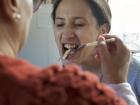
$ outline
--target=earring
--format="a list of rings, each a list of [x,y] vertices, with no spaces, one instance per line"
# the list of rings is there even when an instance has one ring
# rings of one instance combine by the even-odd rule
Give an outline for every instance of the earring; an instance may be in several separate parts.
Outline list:
[[[18,13],[14,13],[13,16],[14,20],[17,22],[21,19],[21,15]]]

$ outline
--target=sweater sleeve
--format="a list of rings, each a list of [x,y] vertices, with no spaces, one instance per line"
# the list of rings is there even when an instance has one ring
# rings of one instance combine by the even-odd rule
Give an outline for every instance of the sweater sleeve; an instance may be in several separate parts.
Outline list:
[[[111,84],[108,86],[112,87],[115,91],[116,89],[116,91],[118,95],[119,96],[120,96],[125,99],[128,104],[129,105],[140,105],[138,103],[135,95],[131,88],[130,84],[128,83],[121,83],[119,84]]]
[[[37,101],[36,97],[39,92],[39,88],[40,84],[37,80],[37,78],[36,74],[38,74],[39,68],[32,65],[24,61],[20,60],[12,59],[14,58],[1,57],[0,60],[0,105],[31,105],[31,103],[35,103],[32,105],[37,105]]]

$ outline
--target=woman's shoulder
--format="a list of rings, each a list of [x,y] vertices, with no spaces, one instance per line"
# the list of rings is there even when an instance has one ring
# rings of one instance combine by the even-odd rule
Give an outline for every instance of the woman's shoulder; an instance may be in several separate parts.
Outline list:
[[[40,81],[38,81],[37,75],[40,70],[41,69],[37,67],[24,60],[20,59],[13,58],[6,56],[1,56],[0,54],[0,97],[1,99],[0,104],[4,105],[3,101],[4,102],[8,102],[7,101],[11,104],[9,105],[19,105],[19,103],[22,104],[29,104],[30,101],[32,101],[32,103],[36,103],[36,99],[34,99],[34,98],[39,91],[39,87],[41,87],[41,85]]]
[[[128,81],[131,85],[133,90],[138,98],[139,100],[140,96],[140,56],[138,55],[133,55],[129,70]]]
[[[16,79],[27,78],[29,74],[30,75],[33,75],[37,73],[40,68],[31,64],[28,62],[24,60],[20,59],[18,59],[7,56],[0,55],[0,75],[10,76],[16,78]]]
[[[137,70],[135,71],[140,72],[140,55],[136,55],[138,54],[132,56],[132,60],[130,66],[131,67],[133,68],[131,69]]]
[[[131,60],[131,63],[129,68],[128,81],[131,84],[132,87],[133,85],[139,85],[136,82],[139,82],[137,81],[139,79],[140,80],[140,58],[137,56],[135,55],[132,56],[132,60]],[[139,81],[140,82],[140,81]]]

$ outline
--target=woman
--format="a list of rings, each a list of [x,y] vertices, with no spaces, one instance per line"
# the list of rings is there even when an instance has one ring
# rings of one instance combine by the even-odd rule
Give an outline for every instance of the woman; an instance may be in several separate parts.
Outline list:
[[[61,58],[67,50],[72,49],[75,51],[71,53],[70,53],[67,59],[62,59],[63,64],[74,63],[78,64],[83,68],[92,71],[98,75],[102,81],[109,83],[122,83],[127,82],[128,73],[128,69],[127,71],[121,71],[121,65],[119,65],[120,61],[121,63],[122,61],[120,58],[124,56],[125,54],[119,44],[122,41],[116,41],[112,43],[107,43],[107,44],[109,48],[111,54],[112,52],[112,56],[108,56],[106,55],[108,58],[108,62],[113,62],[112,58],[116,57],[115,59],[118,61],[118,68],[120,68],[120,71],[112,71],[104,72],[104,68],[102,68],[100,60],[98,55],[98,46],[92,47],[86,47],[82,49],[78,50],[75,50],[82,44],[97,41],[99,36],[100,35],[109,33],[111,26],[110,24],[111,20],[111,12],[109,7],[106,1],[104,0],[55,0],[54,4],[54,8],[52,13],[52,17],[54,22],[54,29],[56,41],[58,46]],[[103,35],[106,39],[108,38],[112,38],[112,37],[118,40],[119,40],[117,37],[113,36]],[[138,90],[136,93],[136,88],[133,88],[137,95],[139,100],[139,94]],[[130,76],[128,79],[132,86],[134,87],[134,84],[130,82],[131,80]],[[121,53],[117,55],[119,55],[120,56],[116,56],[117,52]],[[115,48],[116,48],[121,50],[115,50]],[[107,79],[107,82],[106,80],[104,81],[103,79]],[[129,59],[126,59],[126,63],[127,61]],[[130,70],[129,70],[129,76],[130,74]],[[137,85],[135,84],[138,88],[138,83]]]
[[[70,65],[63,68],[57,65],[47,68],[42,69],[22,60],[16,59],[16,56],[22,47],[27,37],[28,32],[31,19],[33,12],[33,0],[0,0],[0,57],[0,105],[94,105],[92,104],[101,105],[126,105],[126,103],[118,97],[116,95],[111,89],[104,85],[100,83],[95,75],[89,73],[83,72],[76,66]]]

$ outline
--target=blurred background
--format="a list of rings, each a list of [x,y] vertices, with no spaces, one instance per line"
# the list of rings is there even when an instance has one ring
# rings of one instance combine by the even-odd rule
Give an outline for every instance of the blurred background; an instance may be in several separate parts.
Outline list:
[[[35,64],[42,67],[47,66],[53,63],[61,63],[57,60],[59,60],[59,56],[58,49],[57,49],[53,33],[52,24],[51,18],[52,4],[44,4],[40,7],[39,11],[34,14],[31,25],[29,38],[24,48],[19,55],[20,58],[23,58],[28,60],[34,64]],[[120,37],[128,47],[132,50],[140,50],[140,13],[138,12],[140,9],[140,5],[139,7],[140,1],[140,0],[109,0],[109,4],[111,8],[113,17],[112,20],[112,28],[110,33],[114,34]],[[134,55],[140,59],[140,53],[138,53]]]
[[[113,17],[112,20],[112,28],[111,33],[117,34],[125,43],[129,48],[133,50],[137,50],[140,49],[140,41],[139,43],[140,39],[140,13],[138,13],[139,9],[140,9],[139,4],[140,4],[140,0],[110,0],[109,2],[112,12]]]

